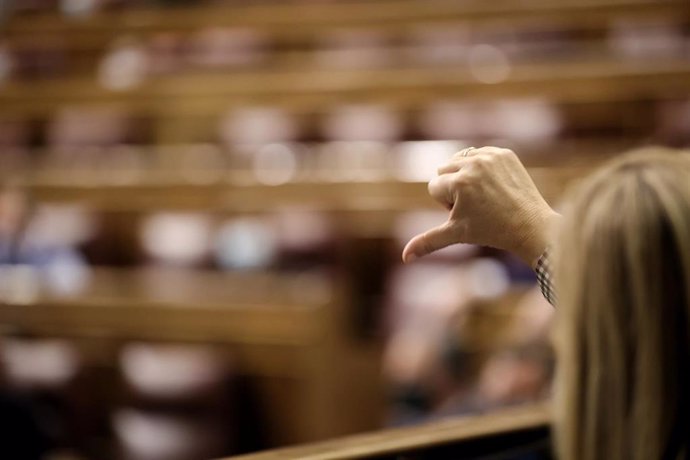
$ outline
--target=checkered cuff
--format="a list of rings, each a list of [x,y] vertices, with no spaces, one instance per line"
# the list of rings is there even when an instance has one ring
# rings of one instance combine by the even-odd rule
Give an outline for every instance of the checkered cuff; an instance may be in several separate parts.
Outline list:
[[[557,301],[554,278],[551,262],[549,248],[547,248],[540,257],[537,262],[535,269],[538,283],[542,293],[548,302],[555,306]]]

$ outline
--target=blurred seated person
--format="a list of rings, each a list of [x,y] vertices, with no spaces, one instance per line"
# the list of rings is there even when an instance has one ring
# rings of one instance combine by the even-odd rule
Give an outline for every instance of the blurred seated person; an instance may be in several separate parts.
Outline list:
[[[413,238],[402,252],[406,262],[457,242],[487,245],[514,252],[535,268],[544,295],[558,306],[554,334],[557,356],[555,388],[555,432],[560,459],[690,459],[690,316],[690,153],[658,149],[622,156],[582,182],[570,195],[562,218],[547,205],[515,153],[506,149],[486,147],[460,151],[429,184],[430,194],[451,211],[447,222]],[[551,269],[548,246],[555,249],[555,278]]]
[[[0,192],[0,263],[5,264],[15,263],[18,259],[17,248],[21,234],[25,228],[28,214],[28,201],[25,195],[20,189],[8,186],[5,186]]]
[[[383,371],[391,385],[391,410],[387,421],[392,425],[407,425],[454,415],[484,412],[508,406],[544,400],[550,387],[553,364],[548,332],[553,309],[544,308],[545,300],[536,287],[526,293],[504,295],[500,298],[469,298],[453,306],[453,310],[441,316],[432,301],[420,304],[417,312],[397,327],[391,336],[383,357]],[[445,287],[436,283],[417,279],[416,283],[425,283],[425,290],[468,291],[461,278],[454,276],[448,279]],[[439,266],[432,272],[443,279],[443,271],[453,273],[447,266]],[[505,305],[513,305],[517,302],[508,315],[504,310]]]
[[[48,289],[57,294],[66,294],[78,290],[86,280],[88,273],[87,261],[80,248],[85,243],[93,237],[95,227],[92,214],[77,206],[64,206],[50,205],[34,206],[24,190],[11,184],[0,188],[0,268],[19,265],[38,269],[40,273],[34,270],[15,272],[14,277],[8,272],[3,272],[3,277],[0,281],[5,286],[14,284],[13,289],[27,290],[33,292],[37,280],[35,274],[42,275]]]

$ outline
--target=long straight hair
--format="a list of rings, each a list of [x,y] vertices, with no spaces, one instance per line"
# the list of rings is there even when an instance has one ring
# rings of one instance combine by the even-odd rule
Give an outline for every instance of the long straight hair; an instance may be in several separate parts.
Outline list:
[[[690,155],[686,152],[649,149],[619,158],[580,185],[567,202],[556,255],[559,303],[554,338],[558,359],[555,385],[556,439],[560,460],[622,460],[679,459],[690,457]]]

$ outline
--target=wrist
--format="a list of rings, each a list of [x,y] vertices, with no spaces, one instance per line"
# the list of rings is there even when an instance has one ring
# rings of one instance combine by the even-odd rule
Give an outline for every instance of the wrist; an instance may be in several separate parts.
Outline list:
[[[552,243],[553,234],[559,223],[561,216],[550,208],[548,206],[547,209],[537,214],[527,222],[524,228],[525,232],[513,252],[531,267],[535,267],[537,261],[544,251]]]

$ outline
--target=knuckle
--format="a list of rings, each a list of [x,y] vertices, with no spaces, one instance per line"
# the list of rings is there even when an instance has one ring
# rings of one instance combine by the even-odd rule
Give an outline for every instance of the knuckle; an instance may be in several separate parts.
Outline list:
[[[457,160],[451,160],[439,166],[437,170],[440,172],[443,171],[451,170],[458,167],[458,163]]]
[[[427,185],[427,189],[428,193],[433,195],[433,194],[437,187],[437,178],[433,178],[435,179],[430,180]]]
[[[496,161],[496,157],[493,155],[481,155],[477,156],[475,161],[477,166],[481,169],[486,169],[491,167]]]
[[[494,146],[488,146],[483,149],[485,153],[489,156],[496,157],[503,157],[515,155],[515,154],[511,149]]]
[[[428,187],[429,189],[433,189],[437,188],[442,184],[443,180],[443,176],[436,176],[431,179],[428,183]]]
[[[451,163],[455,162],[463,158],[463,151],[465,150],[458,150],[460,151],[456,151],[452,156],[450,162]]]
[[[452,182],[453,186],[457,188],[461,188],[466,186],[469,185],[470,181],[470,176],[467,174],[457,174],[453,177]]]
[[[510,149],[503,148],[499,148],[496,153],[497,153],[498,156],[503,157],[511,157],[515,156],[515,152]]]

